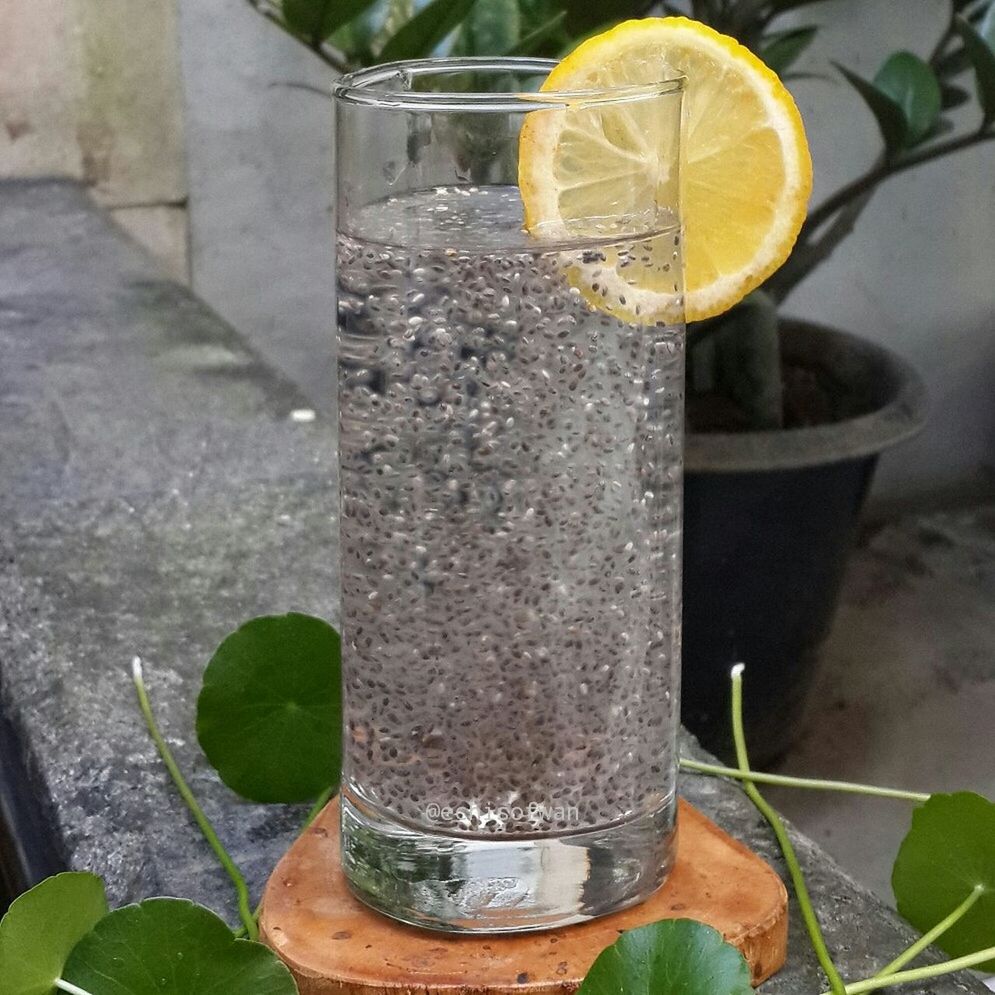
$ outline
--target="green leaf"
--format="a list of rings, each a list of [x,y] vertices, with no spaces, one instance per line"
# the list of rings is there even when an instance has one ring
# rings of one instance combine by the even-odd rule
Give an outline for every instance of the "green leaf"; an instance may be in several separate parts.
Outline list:
[[[657,922],[625,932],[594,961],[578,991],[578,995],[716,995],[753,995],[747,963],[739,951],[723,941],[721,934],[710,926],[688,919],[677,919]]]
[[[528,56],[539,52],[545,42],[555,37],[561,29],[566,15],[566,11],[561,11],[525,35],[512,47],[502,54],[509,56]]]
[[[374,4],[375,0],[283,0],[282,9],[284,20],[293,31],[315,46],[326,40],[337,30],[357,17]]]
[[[891,55],[882,66],[875,77],[874,84],[877,89],[891,98],[902,108],[906,125],[905,143],[908,148],[916,145],[932,133],[940,114],[942,98],[939,82],[928,64],[912,52],[900,51]]]
[[[433,0],[410,20],[399,28],[385,43],[379,55],[380,61],[385,62],[429,56],[442,41],[460,25],[474,7],[476,0]]]
[[[892,885],[900,914],[919,931],[926,932],[947,916],[963,902],[978,884],[986,890],[971,910],[936,942],[945,952],[956,957],[995,946],[995,804],[980,795],[968,792],[935,795],[913,812],[911,829],[901,844],[892,872]],[[995,960],[978,968],[995,972]]]
[[[638,18],[644,13],[646,4],[640,0],[600,0],[596,2],[589,0],[568,0],[563,4],[567,13],[567,29],[572,34],[582,34],[597,26],[608,22],[613,23],[631,18]]]
[[[502,55],[518,43],[521,32],[521,18],[518,0],[489,0],[475,4],[469,15],[463,23],[456,43],[453,48],[453,54],[480,56],[493,56]]]
[[[995,0],[993,0],[986,9],[978,30],[979,35],[992,50],[995,51]]]
[[[963,88],[954,84],[944,83],[941,87],[941,103],[943,109],[953,109],[966,103],[971,99],[971,95]]]
[[[340,637],[334,628],[321,619],[295,612],[282,616],[266,616],[250,620],[222,642],[207,666],[197,705],[197,736],[206,756],[226,784],[245,798],[260,802],[299,802],[312,799],[329,787],[338,785],[341,760],[341,698]]]
[[[297,985],[285,964],[268,948],[252,941],[236,939],[226,924],[210,910],[183,899],[154,898],[115,910],[101,920],[76,946],[65,965],[63,979],[96,995],[193,995],[197,993],[223,993],[227,995],[298,995]]]
[[[0,923],[0,990],[6,995],[51,995],[56,980],[62,976],[66,961],[75,945],[109,912],[103,882],[91,873],[71,872],[51,876],[13,901]]]
[[[989,125],[995,118],[995,51],[981,34],[963,17],[956,16],[955,25],[963,40],[967,54],[975,70],[976,83],[979,100],[982,106],[984,125]]]
[[[812,42],[818,30],[816,26],[807,26],[785,31],[773,32],[765,36],[760,54],[761,59],[776,73],[781,74],[791,66]]]
[[[888,152],[892,153],[902,148],[905,143],[907,131],[907,123],[903,109],[893,98],[879,90],[875,85],[838,63],[833,63],[864,100],[876,119]]]

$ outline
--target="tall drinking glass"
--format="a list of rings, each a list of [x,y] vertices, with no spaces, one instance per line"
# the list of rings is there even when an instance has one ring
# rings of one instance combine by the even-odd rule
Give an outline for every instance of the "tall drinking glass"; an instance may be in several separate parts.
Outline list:
[[[620,90],[537,93],[553,63],[523,59],[462,59],[390,64],[344,77],[336,87],[341,591],[345,711],[341,854],[350,886],[364,902],[402,921],[445,930],[514,931],[565,925],[642,901],[665,879],[673,856],[679,684],[683,369],[677,179],[682,81],[666,81]],[[597,211],[551,226],[526,218],[519,184],[529,141],[519,142],[523,127],[581,121],[611,128],[611,110],[624,103],[672,135],[671,152],[652,162],[653,182],[635,191],[627,176],[607,177]],[[640,273],[662,252],[674,306],[666,321],[645,324],[625,301],[626,272]],[[597,275],[612,270],[612,297]]]

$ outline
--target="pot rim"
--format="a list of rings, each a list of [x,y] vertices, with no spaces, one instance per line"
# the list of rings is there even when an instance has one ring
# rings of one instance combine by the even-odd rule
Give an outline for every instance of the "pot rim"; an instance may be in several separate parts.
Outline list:
[[[796,355],[829,350],[848,353],[851,359],[882,371],[891,388],[886,402],[868,414],[825,425],[767,431],[735,433],[688,433],[685,446],[685,473],[756,472],[797,469],[876,456],[884,450],[916,435],[924,425],[929,407],[926,386],[912,365],[889,349],[853,334],[801,319],[786,317],[781,321],[782,341],[787,353]]]

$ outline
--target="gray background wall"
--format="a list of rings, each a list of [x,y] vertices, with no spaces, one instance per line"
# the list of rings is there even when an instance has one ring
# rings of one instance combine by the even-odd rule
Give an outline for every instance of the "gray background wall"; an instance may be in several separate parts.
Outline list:
[[[332,113],[330,98],[298,87],[302,84],[328,90],[332,77],[329,69],[313,54],[256,13],[244,0],[180,0],[180,55],[186,98],[187,158],[190,193],[190,251],[193,288],[238,328],[250,333],[257,347],[279,363],[311,393],[316,405],[330,405],[333,324]]]

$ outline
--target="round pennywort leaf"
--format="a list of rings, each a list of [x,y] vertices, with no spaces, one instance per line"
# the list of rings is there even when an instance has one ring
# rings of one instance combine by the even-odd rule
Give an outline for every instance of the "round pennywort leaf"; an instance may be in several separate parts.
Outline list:
[[[950,914],[979,886],[983,889],[981,896],[965,916],[938,939],[936,944],[953,957],[957,957],[995,946],[995,804],[976,793],[936,794],[913,812],[911,828],[902,843],[893,869],[892,885],[900,914],[919,931],[926,932]],[[995,972],[995,960],[978,968]]]
[[[600,954],[588,972],[577,995],[733,995],[753,995],[748,964],[738,949],[724,942],[720,933],[707,925],[688,919],[677,919],[657,922],[628,931]]]
[[[271,950],[258,943],[236,939],[225,923],[209,910],[184,899],[156,898],[118,909],[105,917],[77,944],[63,970],[64,979],[85,990],[100,995],[188,995],[214,993],[226,995],[299,995],[296,984],[288,969]]]
[[[0,990],[6,995],[50,995],[56,980],[62,976],[64,965],[74,947],[109,911],[103,883],[99,877],[90,873],[70,872],[48,878],[15,900],[0,922]]]
[[[197,735],[204,752],[225,783],[244,798],[259,802],[303,802],[338,784],[341,761],[341,690],[339,633],[325,621],[307,615],[294,613],[252,619],[223,641],[208,664],[197,704]]]

